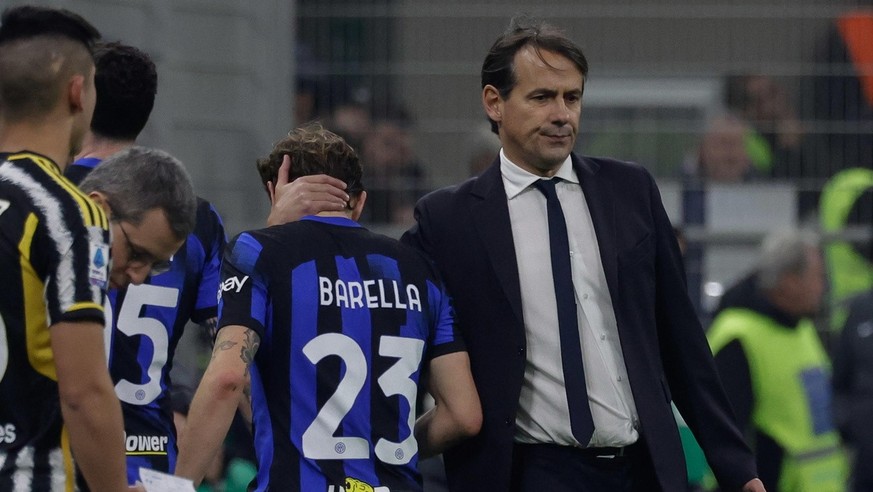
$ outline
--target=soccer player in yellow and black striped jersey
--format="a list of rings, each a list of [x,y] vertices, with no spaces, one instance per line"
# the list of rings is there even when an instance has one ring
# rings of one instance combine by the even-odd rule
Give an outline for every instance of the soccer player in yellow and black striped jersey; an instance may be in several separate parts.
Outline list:
[[[109,222],[103,210],[62,176],[62,171],[88,127],[96,96],[93,82],[94,70],[91,48],[99,33],[81,17],[64,10],[26,6],[7,9],[0,20],[0,231],[0,491],[73,491],[75,482],[73,455],[93,490],[127,491],[120,409],[107,371],[103,345],[104,302],[109,262]]]

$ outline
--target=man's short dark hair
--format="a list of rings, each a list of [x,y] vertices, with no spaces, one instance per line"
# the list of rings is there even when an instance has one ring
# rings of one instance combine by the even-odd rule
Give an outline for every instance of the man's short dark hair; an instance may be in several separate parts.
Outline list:
[[[95,81],[97,100],[91,124],[92,131],[99,136],[120,140],[135,140],[146,124],[152,111],[157,90],[157,74],[155,65],[149,56],[137,48],[116,42],[97,44],[94,55],[96,67]]]
[[[285,154],[291,158],[290,180],[309,175],[325,174],[344,181],[347,186],[347,193],[353,197],[363,191],[362,176],[363,172],[357,152],[340,136],[324,128],[318,122],[293,129],[287,136],[275,143],[269,156],[258,159],[256,164],[264,186],[269,182],[275,183]]]
[[[482,66],[481,77],[482,88],[490,84],[497,89],[501,97],[506,99],[517,83],[514,64],[515,55],[524,47],[531,46],[542,59],[541,50],[550,51],[565,57],[579,69],[584,81],[588,73],[588,62],[581,49],[560,30],[552,25],[523,16],[512,18],[509,28],[494,42],[487,55]],[[493,133],[498,133],[497,123],[489,119]]]
[[[99,32],[89,23],[78,15],[67,10],[33,6],[21,6],[6,9],[0,18],[0,104],[3,120],[12,121],[41,116],[51,111],[60,99],[63,83],[74,75],[86,75],[86,83],[90,83],[89,75],[94,66],[92,54],[93,46],[99,38]]]
[[[100,35],[96,28],[83,18],[77,14],[67,10],[36,6],[25,5],[5,9],[0,20],[0,45],[18,40],[28,39],[41,36],[57,36],[80,42],[91,52]]]

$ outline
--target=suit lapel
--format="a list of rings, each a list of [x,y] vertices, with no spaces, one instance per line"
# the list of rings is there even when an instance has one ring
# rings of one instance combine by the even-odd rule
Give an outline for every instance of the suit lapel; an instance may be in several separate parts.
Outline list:
[[[616,241],[615,206],[615,197],[611,182],[603,178],[599,172],[599,165],[589,160],[585,160],[572,153],[572,161],[581,185],[591,216],[597,239],[603,268],[611,298],[614,305],[618,302],[618,275]]]
[[[506,195],[503,185],[498,158],[480,177],[470,192],[474,199],[471,213],[482,243],[485,247],[490,262],[519,322],[523,322],[519,277]]]

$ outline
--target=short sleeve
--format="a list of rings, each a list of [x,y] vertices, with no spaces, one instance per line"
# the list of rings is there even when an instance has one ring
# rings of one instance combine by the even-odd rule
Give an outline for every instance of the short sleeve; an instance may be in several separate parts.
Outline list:
[[[431,359],[454,352],[466,351],[466,347],[462,340],[456,327],[455,313],[452,300],[443,286],[428,281],[429,296],[431,303],[433,326],[430,343],[429,358]]]
[[[248,233],[242,233],[230,243],[226,249],[221,267],[220,285],[218,292],[218,329],[231,325],[241,325],[253,330],[263,339],[265,334],[268,299],[268,288],[266,277],[259,272],[258,268],[263,248],[260,242]]]

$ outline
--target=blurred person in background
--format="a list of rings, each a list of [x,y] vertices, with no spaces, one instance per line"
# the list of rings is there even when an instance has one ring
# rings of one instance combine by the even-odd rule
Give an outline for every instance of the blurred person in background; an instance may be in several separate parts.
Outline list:
[[[735,112],[751,124],[753,131],[749,132],[746,139],[746,146],[757,172],[761,177],[782,180],[789,180],[798,187],[798,216],[802,221],[815,212],[818,200],[818,190],[822,184],[834,171],[833,155],[820,135],[810,130],[799,114],[796,94],[791,93],[785,80],[767,74],[741,74],[728,76],[725,86],[725,102],[728,109]]]
[[[870,419],[873,414],[873,290],[856,295],[848,301],[848,316],[833,355],[833,384],[835,400],[835,416],[842,435],[850,447],[854,450],[852,480],[852,490],[856,492],[873,491],[873,425],[870,425]]]
[[[364,143],[369,135],[373,130],[374,125],[372,115],[367,105],[362,103],[352,102],[348,102],[337,105],[330,113],[330,116],[325,126],[344,138],[350,146],[358,152],[362,151]]]
[[[411,120],[403,114],[377,121],[362,143],[361,158],[367,170],[372,196],[362,220],[370,223],[398,225],[405,228],[413,223],[412,211],[416,200],[426,193],[426,174],[423,166],[414,151],[410,130]]]
[[[682,167],[685,179],[707,183],[734,183],[746,181],[756,174],[753,164],[746,147],[746,139],[751,129],[747,123],[739,117],[728,113],[719,116],[709,121],[698,145],[683,163]]]
[[[846,461],[840,437],[834,424],[831,406],[830,361],[812,320],[821,309],[825,287],[824,265],[817,235],[806,231],[787,230],[770,233],[762,242],[755,278],[755,289],[742,307],[729,307],[718,314],[707,333],[725,390],[730,398],[738,423],[754,445],[760,477],[769,491],[811,492],[842,491],[846,484]]]
[[[683,224],[690,227],[704,228],[707,224],[707,194],[712,185],[733,185],[745,183],[755,178],[758,174],[752,162],[746,143],[749,135],[752,130],[747,122],[733,113],[724,113],[713,118],[709,121],[697,144],[688,154],[682,164],[682,210]],[[707,324],[712,317],[702,302],[701,295],[705,265],[705,246],[702,242],[692,241],[687,243],[684,257],[688,284],[689,294],[703,324]]]
[[[481,125],[477,125],[468,137],[467,152],[467,168],[469,177],[478,176],[493,163],[501,148],[500,139],[491,131],[490,126],[487,122],[483,122]]]
[[[773,178],[825,178],[829,176],[827,156],[823,145],[809,132],[798,114],[796,99],[783,80],[764,74],[741,74],[728,76],[725,83],[725,106],[752,124],[754,132],[750,133],[746,142],[754,163],[762,176]]]

